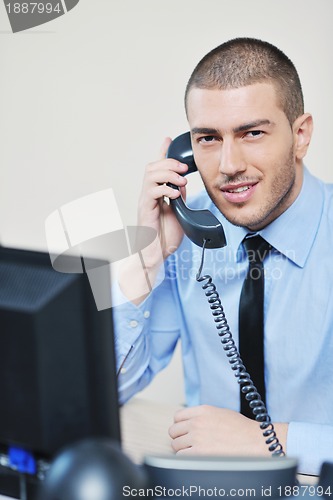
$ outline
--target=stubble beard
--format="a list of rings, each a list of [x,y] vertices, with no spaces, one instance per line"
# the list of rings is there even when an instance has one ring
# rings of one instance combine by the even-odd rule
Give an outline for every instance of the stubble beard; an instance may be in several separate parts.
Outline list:
[[[209,196],[217,207],[228,221],[235,226],[245,227],[251,230],[258,230],[263,228],[284,212],[294,202],[294,191],[296,175],[294,153],[293,148],[290,148],[286,160],[281,163],[277,163],[271,167],[278,173],[273,181],[271,192],[267,194],[267,198],[250,214],[242,214],[242,209],[248,204],[246,202],[235,205],[231,214],[223,209],[223,203],[220,202],[220,196],[214,195],[215,191],[207,186],[204,180],[203,181]],[[246,179],[245,177],[235,176],[233,177],[225,177],[222,182],[226,185],[230,183],[250,182],[254,179]]]

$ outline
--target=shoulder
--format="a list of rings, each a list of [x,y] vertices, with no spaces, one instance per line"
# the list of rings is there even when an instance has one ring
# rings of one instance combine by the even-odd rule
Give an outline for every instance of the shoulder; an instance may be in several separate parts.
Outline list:
[[[333,183],[325,181],[314,173],[309,170],[305,167],[304,170],[304,175],[305,179],[309,182],[312,189],[313,189],[313,185],[316,184],[320,187],[325,196],[330,197],[330,199],[333,195]]]
[[[333,184],[324,184],[324,203],[323,210],[322,223],[327,233],[327,238],[330,234],[330,240],[332,244],[333,240]]]
[[[319,185],[323,194],[323,213],[324,215],[328,215],[327,222],[333,222],[333,183],[329,183],[315,177],[315,179]]]
[[[315,175],[306,168],[304,170],[305,190],[306,198],[305,203],[307,203],[309,208],[311,211],[315,210],[315,207],[321,205],[323,212],[323,214],[328,213],[332,213],[333,209],[333,183],[326,182]],[[312,207],[310,209],[309,203]]]
[[[324,193],[325,201],[332,206],[333,200],[333,183],[326,183],[322,181],[322,186]]]

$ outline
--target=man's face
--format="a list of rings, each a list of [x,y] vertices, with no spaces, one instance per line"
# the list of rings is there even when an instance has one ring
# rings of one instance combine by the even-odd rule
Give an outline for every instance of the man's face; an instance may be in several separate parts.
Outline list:
[[[256,230],[263,228],[288,208],[296,198],[302,186],[302,162],[296,152],[297,135],[291,126],[285,114],[278,105],[274,86],[267,83],[258,83],[250,86],[227,90],[211,90],[192,88],[188,94],[187,111],[191,131],[194,156],[207,191],[214,203],[229,221],[234,224]]]

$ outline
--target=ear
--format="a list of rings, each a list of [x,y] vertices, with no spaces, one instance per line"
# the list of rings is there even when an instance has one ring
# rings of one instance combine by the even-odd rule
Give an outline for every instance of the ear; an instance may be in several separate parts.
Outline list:
[[[312,114],[307,113],[298,117],[293,124],[294,144],[295,155],[297,159],[301,160],[305,157],[309,145],[311,140],[313,128],[313,123]]]

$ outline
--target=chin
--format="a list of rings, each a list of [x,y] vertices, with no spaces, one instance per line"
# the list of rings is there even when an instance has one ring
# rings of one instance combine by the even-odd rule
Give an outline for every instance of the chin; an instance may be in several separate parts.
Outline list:
[[[257,216],[252,214],[247,216],[238,214],[239,215],[228,214],[224,213],[225,218],[232,224],[236,226],[243,227],[247,228],[254,231],[260,230],[268,224],[266,221],[267,217]]]

